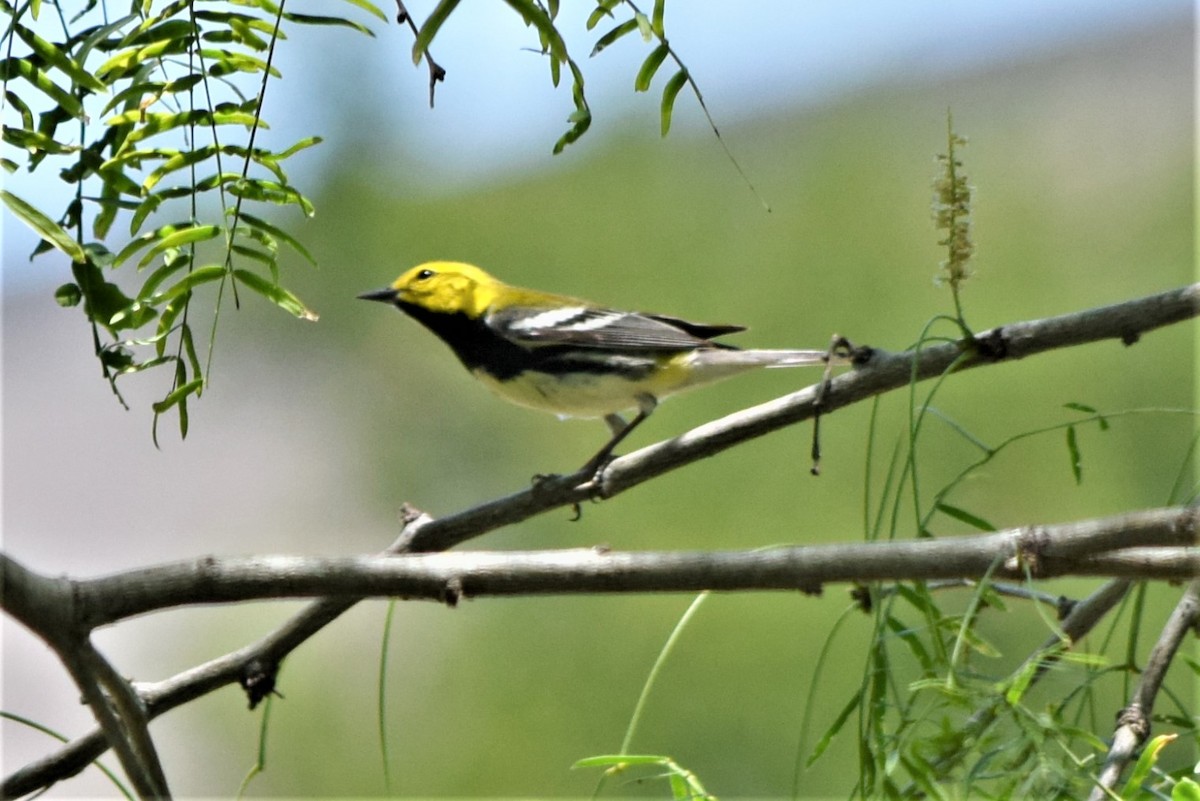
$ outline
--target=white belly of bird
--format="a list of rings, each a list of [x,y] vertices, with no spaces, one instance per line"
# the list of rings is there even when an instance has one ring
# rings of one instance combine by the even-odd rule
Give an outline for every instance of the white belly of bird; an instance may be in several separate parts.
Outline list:
[[[631,380],[610,374],[581,373],[563,376],[527,371],[516,380],[501,382],[481,371],[475,376],[492,391],[509,401],[525,407],[546,411],[565,417],[597,418],[637,407],[637,395],[646,393],[655,394],[649,385],[659,381]],[[666,395],[671,390],[661,387]]]

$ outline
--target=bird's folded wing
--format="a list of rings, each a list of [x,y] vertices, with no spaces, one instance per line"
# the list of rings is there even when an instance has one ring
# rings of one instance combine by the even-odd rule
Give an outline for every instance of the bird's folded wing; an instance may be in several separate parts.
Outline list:
[[[569,345],[588,348],[607,348],[621,350],[685,350],[700,347],[713,347],[708,338],[743,330],[741,326],[701,324],[664,316],[627,312],[587,306],[564,306],[548,308],[525,306],[512,306],[487,314],[486,323],[498,334],[509,340],[526,345]]]

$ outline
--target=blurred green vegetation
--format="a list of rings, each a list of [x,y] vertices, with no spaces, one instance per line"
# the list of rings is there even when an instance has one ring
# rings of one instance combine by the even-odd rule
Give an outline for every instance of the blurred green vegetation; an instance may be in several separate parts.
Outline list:
[[[935,153],[944,151],[946,108],[970,143],[961,153],[975,193],[976,275],[965,288],[966,320],[977,329],[1124,300],[1193,281],[1192,107],[1189,33],[1164,29],[1096,43],[954,80],[886,85],[807,111],[775,109],[721,128],[772,213],[765,213],[705,131],[689,126],[681,96],[673,136],[660,142],[655,117],[630,117],[619,135],[591,134],[546,171],[494,179],[476,189],[447,192],[409,179],[416,168],[370,137],[404,132],[342,131],[313,224],[299,232],[323,267],[293,271],[289,286],[323,315],[319,326],[272,322],[268,333],[288,359],[321,358],[333,365],[325,391],[340,394],[345,415],[359,420],[358,473],[344,478],[369,488],[380,525],[376,538],[338,543],[343,551],[374,550],[388,543],[402,501],[441,515],[522,487],[534,473],[573,468],[606,436],[598,421],[562,421],[497,402],[478,386],[434,337],[398,314],[352,299],[422,260],[469,260],[507,280],[629,307],[751,327],[736,343],[764,347],[823,347],[833,332],[888,350],[908,347],[931,316],[952,311],[949,291],[933,283],[941,253],[929,216]],[[396,791],[405,795],[588,795],[598,774],[567,769],[577,758],[616,751],[647,671],[690,596],[469,600],[453,611],[418,602],[400,606],[393,638],[388,709]],[[874,464],[864,466],[870,410],[865,404],[825,420],[823,476],[808,476],[808,426],[756,441],[584,510],[581,522],[557,512],[470,543],[477,548],[547,548],[607,545],[620,549],[749,548],[780,542],[854,541],[864,537],[864,474],[872,474],[875,504],[892,447],[904,434],[907,398],[896,392],[880,404]],[[715,596],[685,633],[650,702],[633,752],[668,754],[725,798],[790,794],[805,701],[818,653],[849,599],[843,587],[830,587],[819,599],[781,593]],[[1014,446],[947,499],[1001,527],[1075,519],[1164,504],[1184,461],[1195,420],[1188,414],[1113,416],[1111,431],[1082,426],[1083,483],[1075,485],[1061,430]],[[267,773],[251,785],[254,793],[343,796],[383,792],[374,714],[374,681],[383,603],[370,603],[296,654],[287,664],[272,726]],[[1128,348],[1109,341],[954,377],[934,405],[987,443],[1080,416],[1062,405],[1079,401],[1104,411],[1196,407],[1193,327],[1176,325]],[[816,375],[772,370],[670,401],[633,438],[636,446],[810,383]],[[843,627],[818,686],[811,744],[861,683],[871,619],[859,614]],[[1008,614],[986,612],[982,629],[1004,656],[976,667],[1002,676],[1047,636],[1036,613],[1013,600]],[[972,445],[932,418],[918,451],[925,499],[979,454]],[[802,796],[847,795],[857,778],[853,720],[801,782]],[[1179,590],[1155,586],[1137,654],[1144,655]],[[1115,684],[1090,723],[1103,739],[1122,700]],[[1044,703],[1083,674],[1064,666],[1038,695]],[[617,783],[608,792],[666,796],[663,785]],[[1098,582],[1049,582],[1047,590],[1081,597]],[[251,728],[243,712],[215,711],[221,727]],[[935,517],[935,534],[964,533],[962,523]],[[910,510],[901,515],[895,537],[914,535]],[[1171,687],[1190,698],[1190,685],[1173,675]],[[1117,636],[1109,657],[1120,660],[1125,640]]]

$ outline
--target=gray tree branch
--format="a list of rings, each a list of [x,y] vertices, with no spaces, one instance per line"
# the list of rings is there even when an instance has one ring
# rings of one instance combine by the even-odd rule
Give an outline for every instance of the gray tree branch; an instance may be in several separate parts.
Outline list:
[[[72,678],[100,726],[98,741],[114,749],[139,798],[165,798],[170,796],[169,787],[148,729],[149,719],[140,697],[133,688],[96,649],[90,638],[90,627],[80,625],[76,614],[80,608],[73,594],[73,583],[66,579],[40,576],[0,553],[0,586],[4,587],[3,608],[42,639],[54,650]]]
[[[1136,577],[1155,549],[1169,548],[1163,561],[1173,560],[1172,578],[1200,576],[1200,551],[1193,550],[1200,525],[1200,509],[1181,507],[1142,511],[1101,519],[1055,525],[1017,528],[988,534],[901,541],[784,546],[751,550],[618,552],[588,548],[517,552],[468,551],[367,557],[270,556],[189,560],[74,581],[74,595],[80,611],[79,623],[89,630],[141,614],[176,606],[301,597],[346,596],[402,597],[454,603],[460,598],[505,595],[699,591],[704,590],[799,590],[817,593],[825,583],[939,579],[984,576],[997,565],[992,576],[1045,578],[1073,574],[1099,575],[1097,564],[1114,566],[1111,576]],[[1129,550],[1138,556],[1124,561],[1118,558]],[[1164,565],[1155,564],[1155,573],[1164,573]]]
[[[1200,581],[1193,580],[1189,585],[1169,618],[1151,652],[1131,700],[1118,716],[1118,724],[1105,762],[1088,801],[1100,801],[1112,797],[1111,793],[1125,768],[1149,736],[1151,715],[1158,692],[1175,654],[1187,633],[1195,627],[1200,616]]]

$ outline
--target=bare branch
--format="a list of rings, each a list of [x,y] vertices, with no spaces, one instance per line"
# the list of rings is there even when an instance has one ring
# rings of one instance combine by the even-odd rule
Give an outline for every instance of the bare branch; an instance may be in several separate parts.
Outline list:
[[[1166,673],[1185,635],[1196,626],[1200,611],[1200,581],[1192,581],[1172,613],[1151,652],[1131,700],[1118,717],[1118,724],[1108,756],[1088,801],[1100,801],[1112,797],[1109,791],[1114,789],[1124,769],[1150,734],[1150,718],[1156,697]]]
[[[59,652],[83,692],[84,697],[100,723],[109,743],[117,753],[123,768],[141,798],[170,798],[169,786],[148,728],[149,719],[141,699],[127,680],[120,676],[89,640],[84,639],[68,658]]]
[[[81,626],[76,615],[79,608],[74,596],[75,583],[66,579],[44,577],[26,569],[5,555],[0,554],[0,583],[3,587],[2,608],[30,629],[53,649],[73,679],[100,726],[96,741],[115,750],[129,779],[140,796],[147,798],[167,798],[170,794],[166,778],[147,727],[149,719],[140,697],[95,648],[89,637],[89,627]]]
[[[111,624],[124,618],[179,605],[317,596],[397,596],[453,603],[463,596],[784,589],[818,592],[824,583],[981,577],[986,574],[1019,578],[1027,574],[1041,578],[1084,572],[1095,575],[1096,561],[1106,559],[1106,552],[1136,549],[1138,554],[1169,546],[1177,575],[1200,576],[1200,551],[1193,551],[1200,525],[1200,508],[1182,507],[1137,512],[1108,518],[1048,526],[1016,528],[990,534],[901,541],[790,546],[736,551],[615,552],[586,548],[520,552],[473,551],[382,557],[329,558],[282,556],[189,560],[77,581],[74,594],[87,628]],[[1142,556],[1129,562],[1135,566],[1145,563]]]

